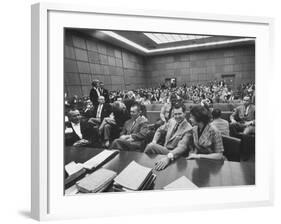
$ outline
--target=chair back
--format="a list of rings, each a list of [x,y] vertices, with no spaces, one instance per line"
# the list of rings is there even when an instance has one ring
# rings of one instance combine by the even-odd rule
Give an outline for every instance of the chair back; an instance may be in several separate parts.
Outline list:
[[[230,161],[235,161],[240,162],[240,152],[241,140],[238,138],[228,136],[224,135],[222,135],[223,144],[224,148],[224,153],[223,153],[226,158]]]

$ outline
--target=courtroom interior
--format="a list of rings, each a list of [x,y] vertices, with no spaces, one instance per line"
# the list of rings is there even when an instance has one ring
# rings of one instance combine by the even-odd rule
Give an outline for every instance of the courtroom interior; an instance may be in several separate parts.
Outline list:
[[[138,31],[101,30],[65,28],[64,38],[64,158],[65,196],[85,193],[138,191],[143,190],[171,190],[208,187],[255,185],[255,37],[214,36],[202,34],[166,33]]]

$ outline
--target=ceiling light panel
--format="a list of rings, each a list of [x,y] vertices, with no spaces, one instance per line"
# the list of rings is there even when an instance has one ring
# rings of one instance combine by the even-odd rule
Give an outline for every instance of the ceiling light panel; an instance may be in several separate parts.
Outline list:
[[[183,35],[171,34],[167,34],[149,33],[144,33],[145,35],[156,43],[159,44],[169,43],[181,41],[190,40],[206,38],[210,37],[211,36],[193,35]]]

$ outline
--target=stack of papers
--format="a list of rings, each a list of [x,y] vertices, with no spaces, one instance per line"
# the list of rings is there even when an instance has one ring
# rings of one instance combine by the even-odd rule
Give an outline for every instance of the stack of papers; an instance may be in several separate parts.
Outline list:
[[[189,189],[197,189],[198,187],[186,177],[184,176],[181,177],[172,182],[166,186],[165,185],[164,190],[173,190],[180,189],[178,190]]]
[[[128,190],[129,191],[133,191],[149,189],[154,182],[156,178],[156,175],[152,173],[152,168],[145,167],[141,165],[134,161],[132,161],[114,180],[114,189],[118,191],[124,191]]]
[[[83,166],[85,168],[89,170],[98,169],[96,168],[100,167],[111,159],[120,152],[117,150],[105,150],[103,151],[89,160],[84,163]]]
[[[70,164],[65,165],[65,170],[68,175],[68,176],[65,180],[65,186],[69,186],[73,181],[77,181],[78,179],[84,177],[82,176],[86,174],[86,171],[83,166],[82,164],[73,162],[68,163]]]
[[[112,182],[113,180],[116,176],[117,175],[116,172],[107,169],[101,168],[91,174],[87,176],[81,180],[76,183],[77,188],[79,192],[84,193],[92,193],[101,192],[105,190]]]
[[[71,162],[66,165],[65,164],[65,169],[67,173],[69,176],[73,175],[73,174],[78,172],[85,167],[82,166],[84,165],[80,163],[76,163],[73,161]]]
[[[84,177],[88,169],[90,173],[91,172],[96,169],[97,169],[113,158],[115,158],[113,157],[119,153],[119,151],[117,150],[105,150],[100,153],[89,160],[82,164],[80,163],[76,163],[73,161],[65,165],[65,170],[68,175],[66,179],[65,180],[65,186],[68,187],[75,183],[74,181],[76,181]]]

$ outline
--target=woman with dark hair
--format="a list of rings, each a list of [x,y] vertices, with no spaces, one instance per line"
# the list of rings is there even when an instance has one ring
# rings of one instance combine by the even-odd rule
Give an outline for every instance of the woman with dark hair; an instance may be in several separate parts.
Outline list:
[[[211,117],[210,113],[205,107],[201,106],[195,106],[191,108],[190,115],[190,120],[193,125],[192,134],[193,135],[192,142],[190,146],[191,148],[188,159],[198,159],[202,158],[219,160],[224,158],[223,155],[223,151],[224,151],[222,139],[220,132],[214,127],[210,125],[210,121]]]

